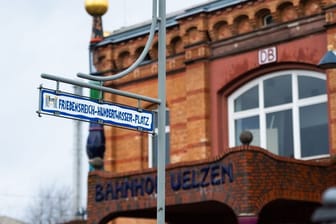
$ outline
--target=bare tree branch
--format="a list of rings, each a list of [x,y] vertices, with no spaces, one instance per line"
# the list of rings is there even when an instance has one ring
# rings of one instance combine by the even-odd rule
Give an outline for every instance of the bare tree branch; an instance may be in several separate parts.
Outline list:
[[[60,224],[70,220],[72,217],[71,211],[72,206],[71,201],[71,189],[64,187],[57,187],[53,186],[51,187],[43,188],[39,190],[36,198],[31,202],[29,207],[27,208],[28,214],[27,213],[29,223],[34,224]]]

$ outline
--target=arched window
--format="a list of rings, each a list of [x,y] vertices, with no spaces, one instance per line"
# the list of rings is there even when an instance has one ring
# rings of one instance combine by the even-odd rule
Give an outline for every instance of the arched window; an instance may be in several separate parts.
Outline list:
[[[155,43],[152,47],[149,52],[150,59],[155,60],[159,59],[158,58],[158,43]]]
[[[273,18],[271,14],[268,14],[264,16],[263,19],[263,26],[265,26],[269,25],[273,23]]]
[[[241,15],[241,16],[236,17],[234,21],[236,29],[236,33],[239,34],[245,33],[251,31],[252,31],[251,22],[250,24],[249,17],[246,15]]]
[[[297,19],[298,15],[297,16],[297,12],[295,8],[291,2],[285,2],[279,6],[278,9],[278,10],[280,14],[281,22],[286,22]]]
[[[196,27],[193,27],[189,29],[188,28],[187,32],[189,44],[191,44],[197,42],[199,38],[198,31]]]
[[[302,0],[301,3],[303,6],[304,15],[307,16],[319,13],[321,12],[321,8],[318,1],[314,0]]]
[[[231,36],[232,35],[228,25],[226,21],[221,21],[219,22],[214,25],[215,37],[216,40],[220,40]]]
[[[130,53],[127,51],[125,51],[121,53],[120,54],[118,58],[118,68],[120,69],[125,68],[129,66],[130,66],[131,62]]]
[[[256,14],[257,22],[257,26],[260,27],[264,27],[269,25],[273,23],[273,18],[269,9],[261,9],[263,10],[259,10]]]
[[[172,50],[171,54],[173,55],[181,53],[184,51],[183,41],[182,41],[181,37],[177,37],[173,38],[170,44],[172,48]]]
[[[137,48],[135,52],[136,59],[138,59],[142,52],[143,52],[144,48],[144,46]],[[143,61],[141,62],[144,63],[148,63],[151,59],[150,55],[151,54],[147,53]]]
[[[297,158],[310,158],[322,157],[328,155],[329,151],[328,132],[328,126],[326,84],[325,75],[320,73],[301,70],[291,70],[287,71],[276,72],[251,81],[234,92],[228,99],[229,111],[229,146],[234,146],[239,145],[239,135],[244,130],[250,130],[254,136],[251,144],[260,146],[269,150],[273,153],[278,155]]]

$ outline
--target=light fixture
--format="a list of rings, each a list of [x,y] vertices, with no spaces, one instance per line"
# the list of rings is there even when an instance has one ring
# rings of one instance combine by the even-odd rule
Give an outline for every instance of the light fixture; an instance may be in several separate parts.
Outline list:
[[[334,50],[332,45],[330,45],[328,46],[328,50],[327,52],[320,61],[318,65],[318,67],[319,67],[323,69],[327,69],[336,68],[336,51]]]
[[[312,219],[313,223],[332,224],[336,223],[336,187],[331,187],[324,192],[322,198],[322,202],[323,206],[317,209],[313,214]]]

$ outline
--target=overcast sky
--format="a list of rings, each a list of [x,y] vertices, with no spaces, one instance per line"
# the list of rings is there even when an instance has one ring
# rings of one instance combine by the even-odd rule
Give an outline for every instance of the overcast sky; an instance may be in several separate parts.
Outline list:
[[[47,116],[38,117],[36,113],[38,106],[38,87],[41,83],[45,87],[55,89],[55,84],[40,77],[41,72],[71,78],[76,78],[75,74],[79,72],[88,73],[88,44],[90,39],[92,19],[86,12],[84,8],[84,0],[11,0],[2,2],[0,9],[1,31],[0,37],[1,53],[1,81],[0,96],[1,101],[0,114],[0,148],[1,152],[0,161],[0,216],[5,215],[24,220],[27,206],[41,188],[45,188],[54,185],[60,187],[64,186],[73,188],[74,134],[74,121],[62,118]],[[110,0],[109,10],[103,18],[104,31],[112,31],[122,27],[145,21],[151,18],[151,6],[152,0]],[[167,12],[173,12],[207,1],[205,0],[167,0]],[[83,165],[82,170],[84,174],[83,186],[86,187],[87,161],[84,142],[87,136],[87,123],[83,123]],[[65,90],[72,91],[72,86],[60,86]]]

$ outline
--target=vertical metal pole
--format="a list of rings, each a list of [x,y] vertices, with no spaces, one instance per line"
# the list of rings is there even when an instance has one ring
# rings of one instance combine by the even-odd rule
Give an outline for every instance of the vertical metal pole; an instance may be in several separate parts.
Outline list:
[[[166,140],[165,136],[166,114],[166,0],[159,0],[159,22],[158,45],[158,96],[161,101],[158,111],[158,142],[157,153],[158,157],[157,172],[158,183],[157,184],[157,224],[165,224],[165,183],[166,175],[165,171],[166,155]]]
[[[82,122],[77,120],[75,122],[75,133],[74,150],[75,148],[74,157],[74,180],[75,184],[74,189],[75,193],[74,197],[74,218],[79,218],[79,213],[81,208],[82,198],[82,153],[81,155],[82,149],[82,132],[81,134],[82,126]],[[82,87],[78,86],[74,86],[74,93],[77,95],[81,95],[83,94]]]

